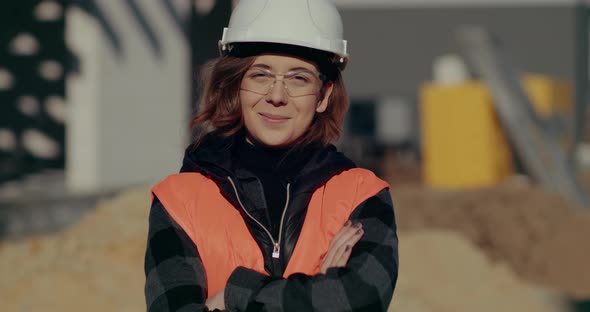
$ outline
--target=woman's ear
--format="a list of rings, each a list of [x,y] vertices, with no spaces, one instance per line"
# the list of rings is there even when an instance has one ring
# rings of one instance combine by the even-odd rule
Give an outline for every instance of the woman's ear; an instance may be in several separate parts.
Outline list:
[[[334,83],[330,81],[324,85],[322,92],[322,96],[320,100],[316,109],[316,113],[321,113],[325,112],[328,106],[329,100],[330,97],[334,87]]]

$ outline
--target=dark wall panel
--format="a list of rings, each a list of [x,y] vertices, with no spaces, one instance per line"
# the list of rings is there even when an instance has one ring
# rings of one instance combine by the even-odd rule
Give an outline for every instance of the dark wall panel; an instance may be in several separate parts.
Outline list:
[[[509,8],[479,8],[411,9],[407,8],[375,9],[345,9],[341,10],[345,25],[345,35],[349,42],[351,64],[344,75],[352,97],[359,97],[385,95],[395,95],[413,98],[420,83],[431,78],[431,66],[435,57],[448,52],[457,50],[452,38],[453,31],[460,25],[482,25],[494,32],[502,41],[508,51],[512,52],[512,61],[523,70],[549,74],[573,80],[574,74],[575,7],[511,7]]]

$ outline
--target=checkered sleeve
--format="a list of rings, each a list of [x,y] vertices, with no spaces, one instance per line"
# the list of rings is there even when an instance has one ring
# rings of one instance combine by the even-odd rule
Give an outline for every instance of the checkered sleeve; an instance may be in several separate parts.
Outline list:
[[[226,286],[225,293],[226,309],[234,311],[386,311],[392,298],[398,275],[398,243],[393,205],[388,189],[384,189],[355,208],[350,218],[353,222],[360,221],[363,225],[364,234],[360,241],[354,246],[348,264],[342,268],[330,268],[326,273],[310,276],[300,273],[292,275],[285,279],[272,278],[247,268],[239,267],[231,275]]]
[[[206,277],[200,257],[196,246],[184,231],[171,217],[158,199],[155,196],[150,210],[148,238],[145,257],[145,273],[146,277],[145,292],[147,311],[153,312],[158,311],[209,311],[205,304],[207,290],[206,285]]]

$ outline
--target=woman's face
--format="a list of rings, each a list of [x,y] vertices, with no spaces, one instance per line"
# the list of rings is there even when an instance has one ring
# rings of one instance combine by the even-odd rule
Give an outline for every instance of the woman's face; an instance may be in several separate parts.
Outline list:
[[[329,81],[322,90],[322,83],[318,75],[318,69],[315,64],[300,58],[290,56],[273,54],[264,54],[257,57],[242,79],[240,95],[241,106],[244,123],[250,137],[263,144],[273,147],[286,147],[302,136],[309,127],[316,113],[321,113],[325,111],[328,104],[328,100],[334,85]]]

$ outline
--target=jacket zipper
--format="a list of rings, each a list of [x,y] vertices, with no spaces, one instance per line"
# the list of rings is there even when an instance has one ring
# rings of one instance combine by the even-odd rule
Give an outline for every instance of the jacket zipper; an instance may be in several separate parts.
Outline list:
[[[287,184],[287,191],[286,202],[282,214],[279,229],[279,234],[278,239],[276,242],[269,230],[265,227],[246,210],[240,198],[235,184],[230,176],[227,177],[233,188],[237,199],[242,209],[250,219],[251,219],[261,227],[266,233],[270,239],[273,244],[273,249],[272,258],[278,259],[280,256],[280,252],[282,236],[282,232],[284,220],[286,213],[287,208],[290,200],[290,183]]]

